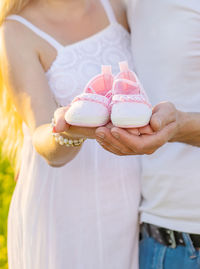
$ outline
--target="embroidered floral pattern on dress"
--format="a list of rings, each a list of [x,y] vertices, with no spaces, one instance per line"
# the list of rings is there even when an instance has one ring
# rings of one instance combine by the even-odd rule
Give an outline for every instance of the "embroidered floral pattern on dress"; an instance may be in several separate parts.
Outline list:
[[[116,64],[120,61],[127,60],[132,67],[132,58],[130,49],[130,41],[129,34],[122,26],[117,23],[113,23],[104,30],[92,38],[92,42],[88,42],[90,38],[77,43],[72,46],[65,47],[58,51],[57,57],[48,71],[47,70],[46,76],[52,91],[57,101],[60,105],[65,106],[72,102],[75,96],[80,95],[89,79],[97,75],[100,71],[100,67],[107,64],[112,66],[113,74],[117,74],[118,70],[118,65]],[[115,43],[115,47],[111,48],[109,44],[111,41]]]

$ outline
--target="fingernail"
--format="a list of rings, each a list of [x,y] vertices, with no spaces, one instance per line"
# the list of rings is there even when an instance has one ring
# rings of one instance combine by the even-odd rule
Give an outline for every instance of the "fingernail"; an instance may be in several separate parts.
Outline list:
[[[53,133],[56,133],[55,125],[52,130]]]
[[[97,135],[98,137],[103,139],[105,137],[104,133],[97,133]]]
[[[112,134],[116,139],[120,139],[118,138],[120,137],[118,133],[114,132],[112,132]]]

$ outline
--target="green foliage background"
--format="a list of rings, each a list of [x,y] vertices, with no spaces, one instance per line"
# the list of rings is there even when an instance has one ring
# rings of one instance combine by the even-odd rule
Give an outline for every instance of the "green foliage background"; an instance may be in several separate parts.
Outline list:
[[[14,173],[12,168],[10,165],[9,161],[2,157],[1,148],[0,146],[0,269],[8,269],[7,258],[7,219],[9,206],[11,198],[15,185],[14,177]]]

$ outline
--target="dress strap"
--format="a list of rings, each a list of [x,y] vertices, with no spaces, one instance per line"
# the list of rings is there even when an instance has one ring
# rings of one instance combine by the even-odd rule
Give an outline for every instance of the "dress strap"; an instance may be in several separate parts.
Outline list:
[[[52,45],[57,51],[65,46],[62,45],[51,36],[43,31],[41,30],[26,19],[18,15],[11,15],[6,18],[6,19],[13,20],[17,21],[21,23],[30,29],[39,36],[46,41],[51,45]]]
[[[111,23],[116,23],[117,21],[114,11],[111,5],[110,0],[101,0],[101,2],[105,10],[107,15],[110,22]]]

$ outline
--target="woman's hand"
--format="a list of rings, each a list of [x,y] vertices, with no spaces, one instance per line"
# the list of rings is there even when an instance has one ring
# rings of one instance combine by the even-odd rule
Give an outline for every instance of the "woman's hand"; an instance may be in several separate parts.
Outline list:
[[[66,112],[69,108],[69,105],[68,107],[64,107],[60,108],[57,109],[54,114],[55,124],[53,131],[59,133],[63,132],[67,134],[66,135],[73,139],[74,138],[76,138],[95,139],[96,137],[95,133],[97,128],[81,127],[68,125],[64,117]]]

